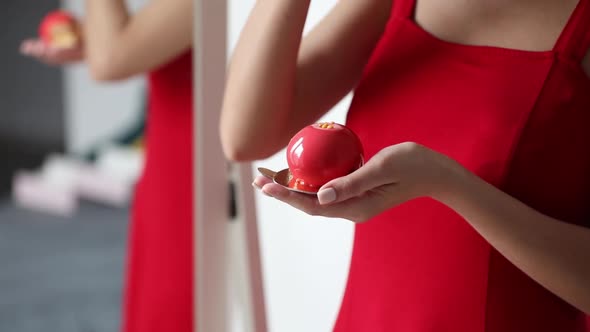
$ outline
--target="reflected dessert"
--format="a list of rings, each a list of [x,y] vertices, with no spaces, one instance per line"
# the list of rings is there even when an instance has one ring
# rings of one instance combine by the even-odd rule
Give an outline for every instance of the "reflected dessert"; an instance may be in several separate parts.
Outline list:
[[[39,27],[39,34],[42,41],[49,46],[56,48],[72,48],[77,46],[81,41],[81,36],[79,27],[76,19],[66,11],[58,10],[59,11],[54,11],[47,14],[42,21]]]

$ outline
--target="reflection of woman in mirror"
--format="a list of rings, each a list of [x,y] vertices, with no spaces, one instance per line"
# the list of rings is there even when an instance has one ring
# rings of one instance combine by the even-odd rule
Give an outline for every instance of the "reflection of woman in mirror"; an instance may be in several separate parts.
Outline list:
[[[590,308],[590,70],[590,0],[483,1],[385,0],[342,0],[308,36],[301,38],[311,0],[259,0],[242,34],[232,60],[222,115],[221,135],[226,155],[233,160],[253,160],[268,157],[283,148],[297,131],[316,120],[354,89],[354,97],[346,122],[362,139],[368,162],[356,172],[325,184],[316,197],[291,192],[259,176],[253,183],[266,194],[313,215],[344,218],[357,222],[348,283],[335,327],[335,331],[452,331],[456,332],[583,331]]]
[[[20,49],[23,53],[50,64],[66,64],[77,61],[86,61],[94,79],[101,81],[114,81],[149,72],[149,108],[147,124],[147,160],[144,173],[138,185],[132,215],[128,272],[125,298],[124,331],[133,332],[166,331],[184,332],[192,331],[192,265],[192,64],[191,48],[192,40],[192,0],[152,0],[136,14],[130,14],[123,0],[87,0],[83,25],[83,47],[56,49],[36,40],[25,41]]]

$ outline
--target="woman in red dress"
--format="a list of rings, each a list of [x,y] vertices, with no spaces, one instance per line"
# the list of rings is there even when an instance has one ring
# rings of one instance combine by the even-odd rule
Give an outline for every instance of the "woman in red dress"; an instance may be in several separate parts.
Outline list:
[[[87,0],[84,25],[84,49],[55,49],[37,40],[24,41],[21,52],[51,64],[62,64],[82,60],[86,61],[94,78],[100,81],[114,81],[149,72],[149,105],[146,140],[147,152],[144,173],[138,185],[132,211],[123,321],[123,332],[159,332],[164,331],[193,332],[193,318],[192,179],[192,80],[192,0],[170,0],[152,1],[134,15],[130,15],[123,0]]]
[[[356,172],[323,185],[317,198],[290,192],[260,176],[253,182],[262,192],[312,215],[344,218],[356,222],[353,252],[346,289],[335,331],[447,331],[460,332],[585,331],[585,316],[590,310],[590,61],[590,0],[485,1],[383,0],[342,0],[306,38],[301,36],[311,0],[258,0],[233,56],[222,115],[221,135],[226,155],[235,161],[262,159],[280,150],[300,128],[315,121],[353,89],[355,94],[346,122],[360,137],[369,161]]]

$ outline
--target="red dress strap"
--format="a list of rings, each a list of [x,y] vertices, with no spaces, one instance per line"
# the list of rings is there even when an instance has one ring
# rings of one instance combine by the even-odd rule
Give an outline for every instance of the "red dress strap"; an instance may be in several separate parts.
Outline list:
[[[413,19],[415,7],[415,4],[416,0],[393,0],[392,12],[392,16],[395,17],[400,17]]]
[[[554,48],[557,53],[571,58],[576,61],[581,61],[590,48],[590,0],[580,0],[560,36]]]

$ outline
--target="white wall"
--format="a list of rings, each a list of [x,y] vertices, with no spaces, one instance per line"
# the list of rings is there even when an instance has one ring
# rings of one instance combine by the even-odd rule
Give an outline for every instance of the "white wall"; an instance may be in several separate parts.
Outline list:
[[[285,332],[322,332],[331,330],[338,311],[347,275],[352,242],[353,225],[348,221],[314,218],[257,193],[256,199],[259,220],[266,303],[270,331]],[[230,0],[229,27],[230,48],[234,47],[240,30],[255,2],[254,0]],[[338,1],[334,0],[313,1],[306,30],[318,22],[332,7]],[[281,152],[271,158],[255,163],[254,167],[262,166],[277,170],[286,167],[285,151]],[[343,122],[351,98],[347,98],[325,117],[332,121]]]
[[[84,152],[107,139],[111,138],[135,123],[141,114],[145,82],[142,77],[131,79],[124,82],[112,84],[99,84],[91,80],[86,65],[76,65],[65,68],[64,72],[66,120],[66,150],[72,152]],[[84,1],[76,0],[62,0],[62,6],[80,17],[83,16]],[[138,8],[147,0],[134,0],[128,2],[133,10]]]

